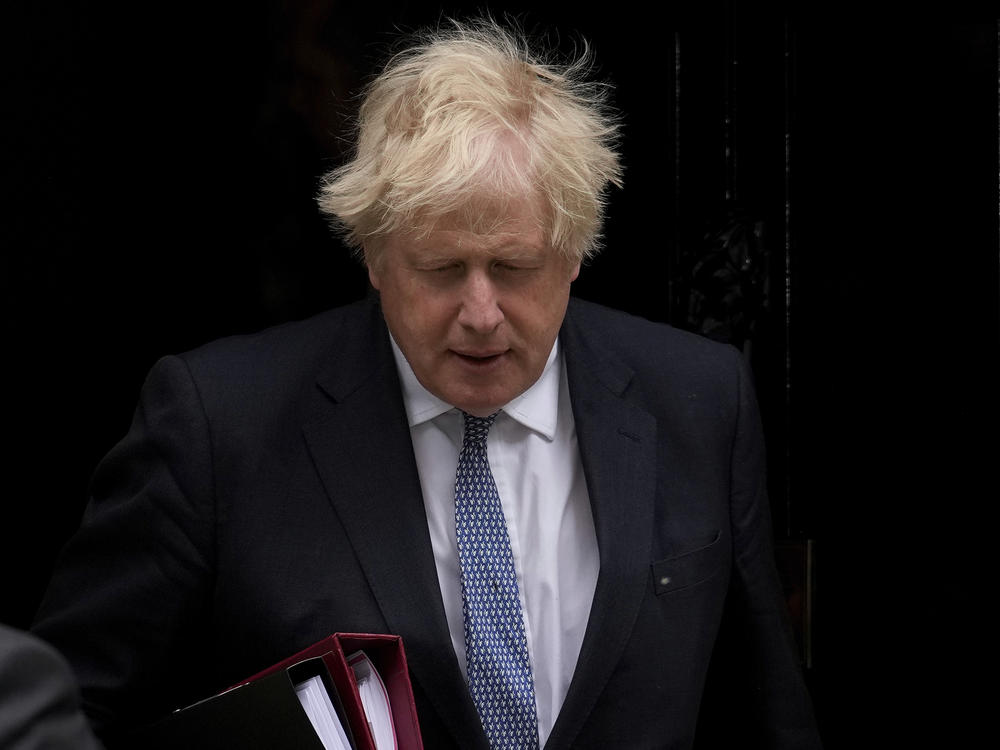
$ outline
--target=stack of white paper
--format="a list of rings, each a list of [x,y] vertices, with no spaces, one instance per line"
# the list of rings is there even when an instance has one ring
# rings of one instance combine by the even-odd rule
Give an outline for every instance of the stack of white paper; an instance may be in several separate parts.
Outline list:
[[[351,746],[344,731],[337,713],[324,684],[320,676],[315,676],[295,685],[295,691],[317,734],[323,743],[325,750],[351,750]]]
[[[396,750],[397,744],[389,699],[384,683],[372,663],[363,651],[358,651],[346,658],[354,672],[361,700],[377,750]]]

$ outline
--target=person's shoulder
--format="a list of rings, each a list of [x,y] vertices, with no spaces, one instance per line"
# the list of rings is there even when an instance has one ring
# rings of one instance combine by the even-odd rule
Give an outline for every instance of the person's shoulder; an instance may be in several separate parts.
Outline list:
[[[62,663],[60,658],[53,648],[43,641],[32,634],[4,624],[0,624],[0,665],[5,676],[8,670],[25,663],[34,665],[35,663],[50,664],[59,669]],[[6,681],[0,680],[0,686],[6,686]]]
[[[732,359],[738,352],[734,347],[676,327],[581,299],[572,298],[567,314],[567,327],[591,345],[615,354],[629,362],[649,362],[655,365],[676,364],[680,362],[709,364]]]
[[[568,311],[563,339],[568,367],[615,374],[609,382],[628,383],[629,392],[652,410],[676,415],[678,408],[687,414],[695,403],[704,408],[714,408],[721,404],[736,406],[748,374],[742,354],[736,347],[662,323],[591,303],[575,300]]]
[[[339,337],[355,334],[367,324],[371,326],[376,325],[380,315],[377,306],[370,300],[363,300],[343,306],[334,308],[304,319],[280,323],[254,332],[236,334],[213,340],[180,354],[183,359],[193,363],[205,363],[217,360],[243,359],[247,358],[254,359],[295,358],[299,356],[311,357],[337,342]]]
[[[99,747],[79,707],[78,687],[70,667],[56,649],[32,633],[0,624],[0,748],[71,747],[82,750]]]
[[[72,677],[69,669],[65,662],[55,649],[46,642],[28,632],[4,625],[0,625],[0,697],[9,690],[20,690],[29,685],[37,685],[50,684],[54,686],[67,686],[71,684]]]
[[[204,401],[213,404],[247,404],[264,398],[270,403],[279,403],[314,386],[321,373],[340,367],[358,368],[357,362],[381,362],[377,347],[389,348],[378,334],[384,329],[378,304],[369,299],[329,310],[305,319],[278,324],[259,331],[222,337],[183,352],[162,357],[153,367],[147,379],[147,387],[156,390],[179,383],[192,383]]]

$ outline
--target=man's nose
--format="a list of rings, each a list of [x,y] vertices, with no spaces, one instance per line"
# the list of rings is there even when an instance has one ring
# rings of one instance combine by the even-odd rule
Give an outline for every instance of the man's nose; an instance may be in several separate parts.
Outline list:
[[[461,325],[480,334],[488,334],[493,332],[504,319],[504,314],[493,282],[486,273],[472,272],[467,278],[463,287],[461,305],[458,320]]]

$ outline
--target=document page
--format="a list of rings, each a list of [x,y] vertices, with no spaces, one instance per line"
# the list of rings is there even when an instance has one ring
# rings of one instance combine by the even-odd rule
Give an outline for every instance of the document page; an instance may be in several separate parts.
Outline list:
[[[339,718],[324,684],[320,676],[313,676],[295,685],[295,691],[318,736],[327,750],[352,750]]]
[[[383,680],[366,654],[361,650],[348,656],[347,660],[354,672],[361,700],[377,750],[396,750],[397,743],[388,695]]]

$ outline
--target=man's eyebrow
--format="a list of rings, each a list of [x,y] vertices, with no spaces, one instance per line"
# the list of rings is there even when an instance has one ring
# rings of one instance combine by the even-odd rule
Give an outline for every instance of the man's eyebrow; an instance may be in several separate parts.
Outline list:
[[[491,251],[507,251],[511,249],[519,250],[524,252],[541,254],[547,252],[549,248],[541,238],[526,238],[523,234],[513,233],[499,233],[493,236],[496,241],[492,244]]]
[[[547,253],[542,249],[536,250],[528,248],[518,248],[513,250],[503,249],[490,253],[494,258],[513,261],[529,261],[534,262],[543,260],[547,257]]]
[[[410,259],[409,265],[414,268],[421,269],[441,266],[459,262],[455,256],[449,255],[434,255]]]

